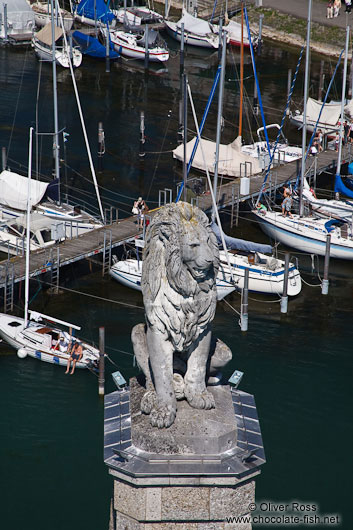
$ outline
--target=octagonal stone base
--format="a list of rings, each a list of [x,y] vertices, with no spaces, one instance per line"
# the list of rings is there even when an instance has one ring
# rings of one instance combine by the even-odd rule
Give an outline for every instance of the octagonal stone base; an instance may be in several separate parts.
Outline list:
[[[151,453],[188,455],[197,454],[211,454],[218,455],[235,448],[237,444],[237,427],[231,395],[228,386],[207,387],[215,398],[216,408],[209,410],[200,410],[192,408],[186,400],[178,401],[176,418],[174,424],[167,429],[158,429],[151,426],[149,416],[140,413],[140,403],[146,389],[134,378],[130,381],[131,389],[130,405],[132,442],[135,447]]]

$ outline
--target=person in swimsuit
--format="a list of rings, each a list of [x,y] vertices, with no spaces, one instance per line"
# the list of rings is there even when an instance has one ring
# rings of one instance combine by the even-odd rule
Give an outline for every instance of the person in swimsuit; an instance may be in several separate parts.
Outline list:
[[[70,356],[67,363],[67,368],[65,374],[69,373],[71,363],[72,361],[72,369],[70,373],[71,376],[74,373],[77,361],[81,361],[83,353],[82,350],[82,346],[78,342],[74,342],[71,348]]]

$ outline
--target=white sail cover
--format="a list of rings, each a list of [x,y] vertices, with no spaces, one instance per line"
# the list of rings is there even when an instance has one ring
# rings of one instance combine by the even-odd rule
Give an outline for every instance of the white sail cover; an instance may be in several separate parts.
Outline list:
[[[323,108],[319,123],[320,123],[332,126],[336,126],[341,114],[341,104],[325,104]],[[311,121],[316,122],[319,116],[320,111],[323,103],[311,98],[308,98],[307,105],[307,119]]]
[[[193,16],[188,13],[184,10],[182,18],[176,23],[177,27],[181,29],[181,24],[184,23],[184,30],[195,34],[203,36],[208,34],[212,32],[209,23],[206,21]]]
[[[230,20],[228,24],[224,26],[224,30],[228,33],[229,38],[237,42],[241,42],[241,24],[235,21],[231,20]],[[243,42],[245,45],[249,45],[249,40],[248,38],[246,25],[244,23],[243,28]]]
[[[19,210],[26,211],[27,203],[28,178],[7,170],[5,170],[0,173],[0,201],[2,205]],[[37,205],[43,197],[49,184],[41,181],[31,180],[31,186],[30,190],[31,204],[33,206]]]
[[[241,139],[239,136],[231,143],[227,145],[220,143],[219,151],[218,174],[227,176],[236,177],[241,176],[240,165],[250,161],[252,168],[251,174],[261,173],[262,169],[258,159],[246,154],[241,151]],[[214,142],[202,139],[202,149],[205,156],[205,161],[209,172],[214,174],[216,143]],[[197,148],[193,162],[192,167],[200,170],[205,171],[205,165],[203,159],[200,143]],[[173,150],[173,157],[183,162],[183,143]],[[196,137],[187,143],[187,162],[189,162],[196,139]]]
[[[9,35],[14,34],[31,33],[35,24],[34,13],[26,1],[27,0],[8,0],[0,3],[0,37],[4,37],[4,5],[6,2],[7,8],[7,32]]]

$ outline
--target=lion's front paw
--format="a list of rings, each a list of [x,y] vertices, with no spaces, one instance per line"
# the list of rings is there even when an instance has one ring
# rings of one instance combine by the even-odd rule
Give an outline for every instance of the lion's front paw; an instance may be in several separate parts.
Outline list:
[[[153,427],[163,428],[167,428],[171,426],[174,422],[176,414],[176,406],[169,404],[167,405],[162,405],[156,406],[152,409],[150,418],[150,422]]]
[[[185,396],[190,406],[197,409],[204,409],[208,410],[214,408],[215,408],[215,401],[213,395],[209,391],[205,390],[200,393],[194,392],[189,389],[185,389]]]
[[[147,391],[144,395],[141,401],[140,408],[142,412],[146,414],[150,414],[152,410],[156,403],[157,399],[156,392],[154,391]]]

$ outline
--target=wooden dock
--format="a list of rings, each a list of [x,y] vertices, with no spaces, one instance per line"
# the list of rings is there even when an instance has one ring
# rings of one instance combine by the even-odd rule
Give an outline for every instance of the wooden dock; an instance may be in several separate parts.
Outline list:
[[[131,217],[91,231],[72,239],[68,239],[52,248],[31,253],[30,264],[30,276],[35,277],[47,272],[51,272],[53,280],[59,285],[59,272],[61,267],[101,254],[103,255],[102,264],[103,272],[107,272],[111,262],[111,250],[129,241],[133,241],[142,232],[137,229],[136,217]],[[222,182],[222,177],[219,178],[219,185],[218,204],[220,209],[230,207],[239,209],[239,203],[258,196],[263,183],[263,174],[250,177],[250,191],[248,195],[240,195],[240,178],[227,179],[227,183]],[[0,288],[4,288],[4,300],[12,297],[14,285],[25,279],[25,256],[18,256],[0,262]],[[266,187],[266,192],[273,193],[286,182],[295,182],[299,165],[296,160],[273,168],[269,175]],[[337,161],[337,155],[333,150],[321,152],[316,158],[308,157],[307,167],[311,176],[315,173],[317,176],[336,167]],[[209,211],[212,206],[212,201],[209,193],[198,196],[193,202],[205,211]],[[342,163],[350,162],[353,158],[353,150],[349,144],[342,150]],[[149,218],[153,218],[154,211],[148,213]]]

